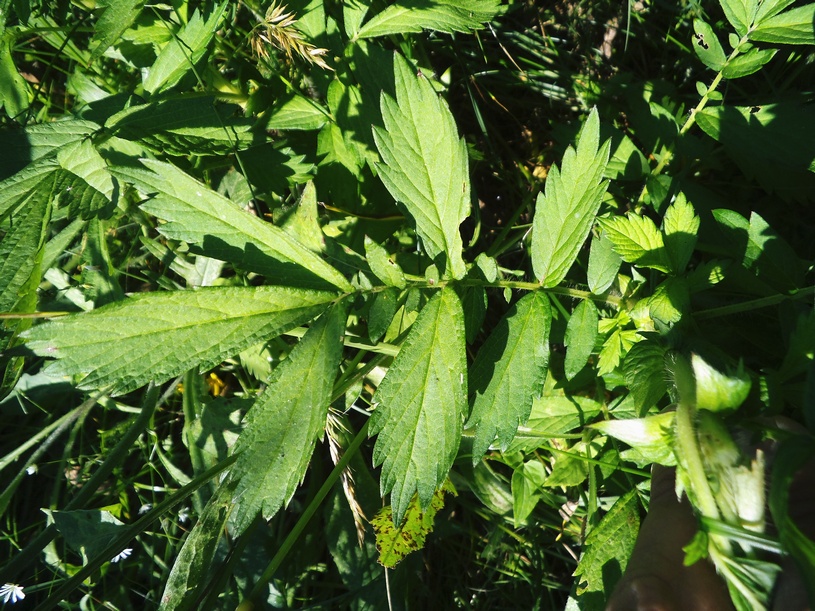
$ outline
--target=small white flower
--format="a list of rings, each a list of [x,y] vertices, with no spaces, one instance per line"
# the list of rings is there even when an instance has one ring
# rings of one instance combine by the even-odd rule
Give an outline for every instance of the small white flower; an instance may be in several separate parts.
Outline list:
[[[133,551],[132,548],[126,548],[111,560],[112,563],[116,563],[129,557]]]
[[[177,513],[179,522],[183,524],[187,522],[189,519],[189,509],[188,507],[184,507]]]
[[[23,591],[23,587],[16,584],[11,584],[7,583],[0,587],[0,597],[2,597],[3,603],[8,603],[10,600],[12,604],[25,598],[25,595]]]
[[[143,515],[152,510],[153,506],[152,504],[146,503],[148,504],[144,504],[139,508],[138,513],[139,515]]]
[[[26,472],[28,475],[32,475],[37,473],[38,472],[38,468],[36,464],[32,464],[26,468]]]

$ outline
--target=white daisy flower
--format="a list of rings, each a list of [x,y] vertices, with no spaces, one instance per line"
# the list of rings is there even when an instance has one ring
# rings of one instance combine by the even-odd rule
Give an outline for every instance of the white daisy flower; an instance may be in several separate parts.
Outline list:
[[[6,583],[0,587],[0,596],[5,604],[10,601],[13,604],[25,598],[22,586],[15,584]]]
[[[129,557],[133,551],[132,548],[126,548],[111,560],[112,563],[116,563]]]

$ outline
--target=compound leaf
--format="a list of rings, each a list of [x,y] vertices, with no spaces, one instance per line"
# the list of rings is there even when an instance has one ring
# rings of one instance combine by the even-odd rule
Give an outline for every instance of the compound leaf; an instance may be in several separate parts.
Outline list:
[[[540,396],[546,376],[549,353],[548,339],[551,320],[551,311],[548,298],[543,292],[534,292],[525,296],[507,312],[480,350],[470,370],[469,379],[472,397],[472,411],[466,427],[475,429],[475,439],[473,445],[473,462],[477,463],[495,440],[504,449],[512,440],[519,426],[528,420],[534,398]]]
[[[383,162],[376,165],[382,180],[390,193],[412,218],[427,253],[434,259],[444,254],[446,275],[461,279],[466,272],[462,256],[462,242],[458,227],[467,216],[470,204],[470,187],[467,152],[464,140],[459,138],[452,113],[424,76],[418,76],[403,57],[394,55],[396,98],[383,94],[381,98],[381,109],[385,128],[374,127],[374,138]]]
[[[313,288],[326,288],[328,284],[347,291],[352,289],[344,276],[321,258],[286,232],[246,212],[225,197],[211,190],[171,164],[147,159],[141,161],[147,168],[121,166],[113,169],[114,174],[135,185],[143,192],[154,196],[140,206],[143,210],[167,221],[158,228],[164,236],[200,245],[201,254],[217,259],[229,261],[244,269],[264,274],[270,282]]]
[[[333,384],[339,367],[346,316],[345,303],[335,306],[318,319],[282,363],[276,367],[267,386],[247,415],[244,429],[232,450],[240,455],[229,477],[238,481],[234,496],[237,506],[234,518],[236,532],[243,532],[259,513],[267,520],[289,501],[306,472],[317,438],[322,435],[327,418]]]
[[[630,213],[627,217],[619,216],[608,218],[598,219],[607,237],[612,242],[614,250],[627,262],[643,267],[648,267],[668,273],[670,269],[670,262],[665,252],[663,237],[659,230],[650,218]]]
[[[381,494],[390,493],[395,524],[402,522],[413,494],[417,493],[422,508],[428,507],[436,490],[445,479],[459,446],[467,394],[464,316],[459,298],[453,288],[444,288],[421,310],[401,349],[373,397],[373,401],[377,406],[371,417],[370,434],[379,434],[373,452],[374,465],[382,465]]]
[[[417,33],[427,29],[449,33],[458,32],[469,33],[484,27],[484,23],[491,21],[501,10],[500,2],[496,0],[438,0],[431,2],[427,0],[402,0],[394,3],[364,24],[357,34],[357,38],[368,38],[393,34]]]
[[[610,154],[610,142],[599,145],[599,119],[597,111],[593,109],[583,126],[579,136],[576,150],[570,146],[564,155],[561,170],[553,165],[546,180],[545,192],[538,195],[533,226],[531,253],[534,273],[544,287],[555,287],[565,278],[590,230],[608,183],[603,176]]]
[[[88,374],[78,385],[83,389],[99,388],[114,385],[118,394],[129,392],[153,380],[159,382],[178,375],[199,364],[204,370],[264,339],[278,335],[315,317],[338,296],[335,292],[265,286],[261,287],[222,287],[193,290],[140,294],[87,313],[60,318],[35,327],[24,334],[28,345],[37,355],[60,359],[51,366],[56,375]]]

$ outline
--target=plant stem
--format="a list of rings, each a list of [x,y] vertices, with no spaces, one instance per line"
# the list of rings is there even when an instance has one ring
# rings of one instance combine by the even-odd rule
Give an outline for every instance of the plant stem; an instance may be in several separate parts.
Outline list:
[[[696,504],[703,516],[718,520],[720,516],[716,502],[710,487],[698,447],[694,423],[695,409],[693,405],[686,400],[680,400],[676,410],[676,442],[678,458],[680,465],[686,472],[690,480],[696,499]]]

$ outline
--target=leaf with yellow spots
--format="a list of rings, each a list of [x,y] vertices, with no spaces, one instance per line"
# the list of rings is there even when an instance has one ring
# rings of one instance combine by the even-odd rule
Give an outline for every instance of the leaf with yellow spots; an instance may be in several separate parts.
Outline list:
[[[386,506],[378,512],[372,521],[376,536],[376,546],[379,553],[379,563],[388,568],[393,568],[410,553],[423,548],[426,537],[433,529],[435,515],[443,507],[445,493],[457,494],[450,480],[446,480],[440,489],[436,491],[427,510],[423,512],[416,496],[411,501],[407,509],[404,520],[398,527],[394,525],[391,506]]]

